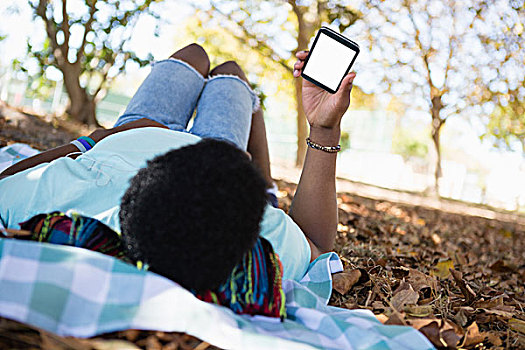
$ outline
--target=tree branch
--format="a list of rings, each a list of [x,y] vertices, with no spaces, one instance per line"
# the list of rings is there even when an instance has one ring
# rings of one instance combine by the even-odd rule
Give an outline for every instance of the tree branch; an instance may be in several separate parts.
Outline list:
[[[64,43],[60,46],[62,46],[62,51],[65,57],[64,58],[66,62],[70,63],[68,58],[69,46],[70,31],[69,24],[69,17],[67,11],[67,0],[62,0],[62,18],[61,29],[64,35]]]
[[[301,17],[304,13],[304,12],[300,6],[298,6],[295,0],[289,0],[286,2],[291,5],[293,10],[296,15],[301,15]]]
[[[298,26],[298,30],[297,41],[298,45],[294,52],[295,53],[306,48],[310,34],[310,29],[305,20],[304,19],[304,15],[305,11],[299,6],[298,6],[294,0],[288,0],[288,2],[292,7],[292,9],[295,14],[297,18]],[[318,12],[321,9],[317,8]],[[320,16],[317,16],[319,21]],[[320,6],[319,2],[318,6]]]
[[[457,35],[452,35],[449,40],[449,53],[445,70],[444,83],[443,82],[444,90],[443,88],[442,93],[448,92],[448,84],[449,72],[451,69],[451,63],[452,57],[453,57],[458,46],[458,39]],[[474,15],[468,26],[468,28],[472,28],[475,21],[477,17]],[[451,14],[451,16],[455,16],[454,9]],[[453,26],[456,26],[457,22],[455,20]],[[455,29],[454,32],[456,32]]]
[[[64,53],[61,47],[58,43],[56,37],[57,33],[54,24],[55,24],[51,19],[47,17],[47,8],[48,0],[40,0],[36,9],[36,14],[41,17],[44,22],[49,40],[50,40],[54,55],[55,55],[58,67],[63,67],[64,63],[65,65],[64,58]]]
[[[283,68],[291,73],[293,70],[288,64],[286,60],[284,59],[268,45],[262,40],[258,39],[257,36],[252,33],[243,25],[234,19],[231,14],[227,14],[218,9],[216,5],[212,1],[211,3],[212,10],[236,25],[240,28],[244,36],[244,38],[230,31],[233,36],[242,43],[247,45],[249,40],[252,40],[256,42],[256,48],[261,51],[263,50],[270,53],[270,55],[274,61],[283,67]]]
[[[429,65],[429,52],[423,48],[423,45],[420,39],[420,32],[415,22],[410,4],[405,1],[405,5],[408,11],[408,16],[411,22],[415,32],[414,37],[416,43],[423,58],[424,63],[426,70],[427,81],[431,89],[435,88],[431,78],[430,72],[431,72]]]
[[[449,40],[449,53],[447,59],[446,67],[445,70],[443,86],[442,93],[448,92],[448,83],[449,73],[452,67],[451,62],[453,55],[454,57],[455,50],[457,47],[457,38],[454,34]]]
[[[128,21],[130,17],[133,21],[127,25],[127,36],[121,40],[119,47],[114,52],[114,53],[106,63],[102,69],[102,75],[100,84],[93,94],[93,98],[97,103],[100,98],[98,96],[102,91],[106,90],[113,80],[113,78],[108,78],[108,75],[111,68],[114,67],[116,58],[124,51],[123,48],[125,44],[129,41],[132,35],[134,26],[136,25],[136,18],[134,17],[127,16],[125,21]],[[125,66],[125,62],[130,58],[128,53],[124,55],[123,63],[121,67],[119,67],[119,73],[122,72]]]
[[[97,0],[86,0],[86,5],[88,5],[90,9],[89,14],[89,18],[84,27],[84,32],[82,42],[80,47],[77,53],[77,59],[76,57],[77,62],[81,62],[80,61],[84,52],[85,47],[87,43],[87,37],[89,32],[91,31],[93,23],[95,19],[96,7],[95,7]]]

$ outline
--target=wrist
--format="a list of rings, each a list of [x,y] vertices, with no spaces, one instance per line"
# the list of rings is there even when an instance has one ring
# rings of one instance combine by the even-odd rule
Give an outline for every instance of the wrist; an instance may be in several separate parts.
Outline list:
[[[327,146],[337,146],[339,143],[341,133],[340,129],[340,125],[329,128],[325,127],[321,127],[313,126],[310,127],[310,139],[315,142]]]
[[[95,143],[97,143],[104,138],[108,136],[112,133],[111,130],[112,129],[107,129],[99,128],[92,132],[89,136]]]

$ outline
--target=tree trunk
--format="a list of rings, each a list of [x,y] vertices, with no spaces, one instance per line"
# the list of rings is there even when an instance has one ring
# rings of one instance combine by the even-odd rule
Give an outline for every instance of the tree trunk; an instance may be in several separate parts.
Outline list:
[[[434,175],[434,194],[439,198],[439,179],[442,175],[441,161],[440,140],[440,134],[441,128],[443,124],[439,120],[439,125],[436,129],[433,125],[432,130],[432,138],[436,154],[436,159]]]
[[[440,135],[441,129],[446,120],[441,118],[440,113],[444,106],[442,102],[442,96],[436,88],[431,84],[430,94],[431,92],[431,110],[430,110],[432,119],[431,130],[431,134],[436,154],[436,159],[434,175],[434,184],[433,193],[436,197],[440,197],[439,190],[439,179],[442,175],[441,160],[440,139]]]
[[[440,96],[432,99],[433,105],[431,112],[432,116],[432,122],[431,135],[434,146],[436,154],[435,164],[433,193],[436,197],[440,197],[439,190],[439,180],[442,175],[441,161],[440,138],[440,133],[442,128],[445,123],[445,120],[440,118],[440,111],[444,105],[441,104],[441,100]]]
[[[294,82],[295,90],[296,107],[297,115],[297,141],[296,166],[300,167],[303,165],[306,153],[306,141],[308,131],[306,119],[303,108],[302,101],[302,80],[296,78]]]
[[[67,63],[61,70],[63,74],[64,84],[69,97],[69,105],[66,112],[75,120],[91,126],[97,126],[99,125],[96,119],[96,104],[92,96],[87,93],[86,89],[81,86],[79,81],[80,75],[80,65],[76,63],[72,64]]]
[[[303,165],[306,153],[306,139],[308,131],[307,123],[302,104],[302,78],[295,78],[294,84],[295,90],[296,107],[297,115],[297,143],[296,164],[297,168]],[[297,9],[294,8],[298,22],[298,27],[297,48],[294,52],[294,54],[300,51],[308,49],[308,43],[311,33],[311,28],[303,17],[303,13]]]
[[[75,120],[88,125],[93,126],[99,126],[98,122],[96,118],[96,105],[94,101],[85,93],[85,98],[79,102],[74,103],[70,99],[70,104],[66,112]]]

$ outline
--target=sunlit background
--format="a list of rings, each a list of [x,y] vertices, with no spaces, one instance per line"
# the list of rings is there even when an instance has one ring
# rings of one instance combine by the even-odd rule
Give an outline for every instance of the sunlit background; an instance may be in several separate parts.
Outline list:
[[[135,53],[136,60],[121,61],[122,70],[115,66],[106,73],[112,84],[99,95],[100,101],[96,107],[98,123],[111,127],[149,70],[147,62],[166,58],[177,49],[195,41],[204,46],[214,65],[230,58],[238,61],[263,97],[272,163],[293,169],[297,162],[298,132],[294,84],[290,69],[294,61],[293,52],[301,44],[298,39],[299,12],[302,21],[310,26],[306,44],[321,24],[342,32],[361,45],[361,53],[354,68],[357,74],[351,107],[343,119],[342,151],[338,164],[338,175],[343,178],[384,188],[428,194],[434,189],[437,156],[432,138],[432,127],[443,121],[439,131],[442,174],[438,182],[440,196],[465,202],[483,204],[512,211],[525,212],[525,78],[523,36],[524,12],[523,1],[496,1],[486,6],[474,1],[296,1],[156,1],[151,4],[148,13],[137,14],[135,22],[112,30],[114,44],[129,36],[122,49]],[[69,104],[61,70],[50,66],[42,69],[34,53],[44,51],[49,45],[44,23],[26,1],[1,0],[0,9],[0,98],[13,106],[26,106],[38,113],[62,116]],[[74,61],[75,49],[81,46],[84,30],[80,23],[70,27],[70,60]],[[88,13],[88,0],[67,1],[67,10],[71,17],[84,18]],[[82,86],[94,90],[99,78],[93,73],[91,80],[85,75],[80,77]],[[52,16],[60,21],[62,1],[50,1],[56,6]],[[120,1],[121,5],[132,7],[145,1]],[[104,23],[104,6],[100,6],[98,20]],[[432,109],[438,108],[437,119],[432,117]],[[97,51],[96,39],[87,38],[96,42],[90,50]]]

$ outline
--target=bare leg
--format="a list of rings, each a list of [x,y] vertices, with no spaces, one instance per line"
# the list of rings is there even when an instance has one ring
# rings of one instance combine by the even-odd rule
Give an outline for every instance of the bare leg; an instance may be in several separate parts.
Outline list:
[[[217,66],[212,70],[210,71],[209,75],[211,76],[224,74],[227,75],[235,75],[247,83],[249,83],[244,72],[240,66],[234,61],[227,61]]]
[[[207,54],[203,48],[199,44],[193,43],[174,53],[171,57],[184,61],[189,64],[199,72],[203,77],[207,77],[209,70],[210,66],[210,62]]]
[[[269,152],[264,119],[262,109],[260,109],[253,113],[250,135],[248,143],[247,151],[251,154],[253,163],[258,167],[266,181],[269,188],[273,187],[274,183],[271,174]]]

